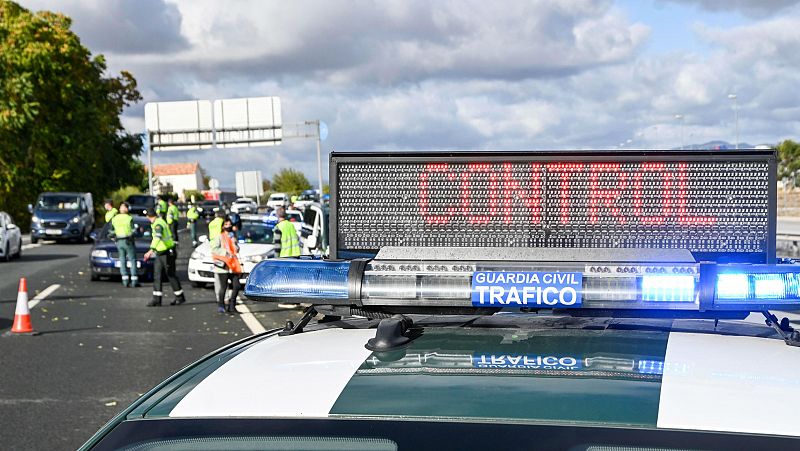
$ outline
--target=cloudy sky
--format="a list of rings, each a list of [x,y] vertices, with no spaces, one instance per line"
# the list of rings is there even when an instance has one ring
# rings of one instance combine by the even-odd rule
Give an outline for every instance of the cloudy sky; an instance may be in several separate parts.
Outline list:
[[[331,130],[322,150],[419,149],[556,149],[671,148],[681,146],[681,123],[674,115],[682,114],[685,143],[700,143],[715,140],[735,141],[734,104],[728,94],[737,94],[741,142],[756,144],[800,138],[800,0],[660,0],[398,1],[362,1],[62,0],[56,1],[22,0],[27,8],[57,10],[73,17],[73,28],[92,52],[105,54],[111,73],[129,69],[138,80],[145,102],[266,96],[280,96],[284,122],[321,119]],[[274,148],[155,153],[154,162],[198,161],[225,186],[233,186],[233,171],[259,169],[268,177],[284,166],[302,170],[316,183],[316,142],[294,139]],[[144,102],[125,112],[124,124],[132,133],[144,131]]]

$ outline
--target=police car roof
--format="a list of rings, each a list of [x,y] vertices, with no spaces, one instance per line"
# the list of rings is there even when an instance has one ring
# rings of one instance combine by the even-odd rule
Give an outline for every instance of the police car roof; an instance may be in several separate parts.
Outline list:
[[[303,333],[280,337],[276,331],[249,338],[214,353],[172,377],[138,401],[105,430],[123,421],[221,418],[373,418],[435,421],[514,422],[627,428],[696,430],[800,437],[794,416],[781,414],[765,398],[774,396],[787,406],[800,402],[800,386],[795,379],[800,369],[800,348],[787,346],[762,324],[734,321],[677,321],[633,319],[608,319],[502,314],[489,317],[416,317],[421,335],[401,350],[383,353],[366,350],[365,343],[376,335],[376,320],[356,319],[310,326]]]

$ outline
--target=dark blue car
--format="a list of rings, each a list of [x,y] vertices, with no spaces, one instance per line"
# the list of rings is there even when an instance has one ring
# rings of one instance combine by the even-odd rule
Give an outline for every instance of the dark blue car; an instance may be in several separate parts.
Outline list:
[[[95,237],[93,247],[90,256],[91,280],[98,280],[102,277],[119,277],[119,263],[116,243],[109,238],[110,224],[106,224]],[[142,258],[148,250],[151,242],[151,225],[147,217],[134,217],[134,231],[137,260],[137,273],[140,280],[153,280],[153,259],[146,261]]]

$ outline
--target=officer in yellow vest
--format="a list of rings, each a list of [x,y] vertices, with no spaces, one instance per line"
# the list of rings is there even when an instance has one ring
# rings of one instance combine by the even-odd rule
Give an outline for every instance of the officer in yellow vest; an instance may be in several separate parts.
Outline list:
[[[297,257],[301,255],[299,240],[294,224],[286,219],[286,213],[284,208],[278,208],[276,213],[279,220],[278,224],[273,229],[273,241],[279,251],[279,257]]]
[[[155,257],[154,274],[153,299],[146,306],[160,306],[162,303],[163,292],[162,287],[163,278],[167,277],[176,297],[171,303],[171,305],[176,305],[184,303],[185,299],[180,282],[176,275],[176,264],[177,250],[168,226],[165,220],[159,217],[153,212],[148,212],[148,218],[151,222],[152,234],[152,240],[149,251],[144,256],[145,260]]]
[[[192,246],[195,247],[198,245],[197,236],[196,223],[199,218],[199,214],[195,205],[191,203],[187,212],[187,216],[188,228],[190,229],[190,233],[192,242]]]
[[[123,286],[127,287],[131,286],[136,287],[140,286],[138,281],[134,235],[134,228],[133,217],[128,214],[129,210],[128,204],[123,202],[120,206],[119,211],[111,220],[111,228],[110,235],[115,239],[118,252],[118,258],[120,266],[120,272]]]
[[[215,212],[215,219],[210,222],[208,226],[208,238],[209,242],[215,239],[221,233],[225,215],[224,211],[221,209]]]
[[[113,217],[117,214],[118,214],[118,210],[115,208],[113,206],[112,200],[108,199],[104,202],[104,206],[106,211],[105,216],[104,218],[106,223],[109,223]]]
[[[177,244],[178,236],[178,222],[180,214],[178,207],[175,204],[175,200],[169,197],[167,210],[166,215],[166,221],[170,229],[171,233]]]
[[[156,215],[162,218],[162,219],[165,218],[167,211],[167,207],[168,209],[167,203],[161,198],[159,198],[156,203],[155,208]]]

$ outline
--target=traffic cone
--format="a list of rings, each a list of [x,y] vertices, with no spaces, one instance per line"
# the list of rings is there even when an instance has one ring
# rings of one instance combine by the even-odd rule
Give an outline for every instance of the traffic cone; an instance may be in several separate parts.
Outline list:
[[[33,334],[35,333],[32,327],[28,302],[27,284],[25,278],[21,278],[20,280],[16,307],[13,325],[11,331],[12,334]]]

